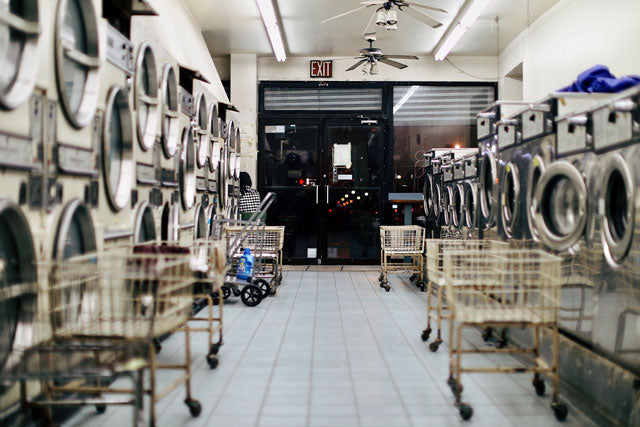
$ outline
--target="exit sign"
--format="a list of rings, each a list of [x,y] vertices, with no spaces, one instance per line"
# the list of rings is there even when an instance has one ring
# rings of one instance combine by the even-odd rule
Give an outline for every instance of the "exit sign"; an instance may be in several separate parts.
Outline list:
[[[332,78],[332,62],[334,61],[328,60],[310,60],[310,78]]]

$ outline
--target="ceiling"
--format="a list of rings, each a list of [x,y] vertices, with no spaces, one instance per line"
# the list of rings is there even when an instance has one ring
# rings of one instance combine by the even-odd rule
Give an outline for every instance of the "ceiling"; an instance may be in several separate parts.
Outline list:
[[[362,33],[373,12],[373,8],[368,8],[331,22],[322,24],[322,20],[358,7],[360,0],[272,0],[279,12],[284,33],[285,44],[288,56],[349,56],[357,54],[359,49],[366,45]],[[202,29],[204,37],[214,57],[222,57],[234,53],[256,53],[262,56],[272,56],[272,50],[254,0],[184,0]],[[496,14],[500,19],[500,52],[527,27],[527,2],[530,1],[531,23],[560,0],[493,0],[471,29],[452,51],[452,55],[465,56],[495,56],[497,47]],[[389,53],[423,55],[430,54],[466,0],[413,0],[416,2],[445,9],[450,13],[429,12],[443,23],[441,27],[434,29],[401,12],[398,13],[398,31],[387,31],[372,25],[369,30],[378,30],[377,46]]]

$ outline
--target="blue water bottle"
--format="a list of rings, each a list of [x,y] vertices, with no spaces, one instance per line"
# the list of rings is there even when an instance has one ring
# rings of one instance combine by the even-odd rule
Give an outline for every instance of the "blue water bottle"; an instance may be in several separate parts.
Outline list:
[[[251,278],[253,271],[254,261],[254,257],[251,253],[250,248],[246,248],[238,263],[238,266],[236,276],[237,280],[247,281]]]

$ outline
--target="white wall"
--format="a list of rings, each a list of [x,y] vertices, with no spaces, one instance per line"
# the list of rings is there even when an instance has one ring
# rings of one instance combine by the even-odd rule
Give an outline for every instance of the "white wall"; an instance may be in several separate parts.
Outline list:
[[[267,57],[258,59],[258,80],[311,80],[309,74],[309,60],[314,59],[333,59],[333,78],[327,80],[340,81],[492,81],[497,80],[497,57],[451,57],[450,61],[468,75],[461,72],[447,62],[437,62],[431,57],[422,57],[418,60],[398,60],[410,66],[402,71],[383,64],[379,64],[379,74],[374,76],[363,75],[360,69],[348,72],[344,71],[358,61],[351,57],[345,58],[295,57],[289,58],[283,63],[278,63],[274,58]]]
[[[504,50],[500,57],[500,75],[503,76],[517,64],[523,61],[523,95],[525,100],[535,100],[574,81],[579,73],[596,64],[608,65],[616,76],[640,73],[640,0],[562,0],[531,25],[530,29],[523,32]],[[505,89],[503,80],[499,88]]]
[[[253,54],[232,54],[230,62],[231,90],[231,101],[237,108],[240,112],[233,115],[240,125],[241,130],[242,150],[242,166],[241,170],[247,172],[251,175],[255,187],[257,183],[256,175],[257,167],[257,117],[258,93],[257,83],[258,67],[257,55]]]

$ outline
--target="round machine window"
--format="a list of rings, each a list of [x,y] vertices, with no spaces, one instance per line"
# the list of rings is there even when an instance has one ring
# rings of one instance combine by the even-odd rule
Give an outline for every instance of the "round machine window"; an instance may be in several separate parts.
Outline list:
[[[226,159],[225,150],[223,146],[220,151],[221,153],[221,160],[220,165],[218,169],[218,177],[217,181],[218,189],[218,205],[220,211],[224,211],[228,204],[228,190],[227,186],[226,165],[227,160]]]
[[[164,155],[168,159],[172,158],[177,152],[180,138],[179,131],[179,113],[178,86],[175,68],[170,64],[165,64],[162,75],[161,97],[163,102],[162,113],[162,146]]]
[[[198,168],[202,168],[206,166],[209,154],[210,137],[209,132],[208,114],[206,100],[204,93],[200,93],[197,97],[196,104],[196,125],[195,130],[197,141],[197,164]]]
[[[534,241],[539,241],[539,233],[536,226],[535,215],[535,210],[533,204],[533,199],[540,179],[545,170],[545,161],[538,155],[533,159],[529,174],[527,193],[527,207],[526,211],[528,227]]]
[[[39,13],[38,0],[5,0],[0,2],[0,71],[0,105],[8,109],[15,109],[29,98],[35,84],[39,61],[38,50],[38,43],[40,39],[41,29],[39,21]]]
[[[463,217],[463,197],[462,188],[460,185],[456,185],[453,187],[452,208],[452,222],[455,228],[460,228]]]
[[[201,203],[196,206],[194,217],[194,240],[203,239],[207,237],[207,232],[208,228],[206,210]]]
[[[135,106],[137,114],[137,134],[139,143],[141,148],[146,151],[152,148],[155,142],[158,124],[158,87],[157,70],[155,57],[150,43],[144,42],[139,48],[136,67],[135,90]]]
[[[211,102],[209,113],[210,125],[210,136],[211,140],[210,147],[209,170],[213,172],[217,171],[219,159],[219,154],[217,151],[216,144],[219,144],[218,140],[220,137],[220,120],[218,114],[217,102]]]
[[[179,205],[176,204],[171,207],[167,202],[163,208],[161,220],[161,240],[164,242],[175,242],[179,240],[180,231],[179,222]]]
[[[476,190],[472,183],[466,183],[465,188],[465,192],[464,196],[465,202],[465,225],[469,228],[474,228],[474,222],[476,206]]]
[[[5,199],[0,199],[0,262],[2,266],[0,270],[0,290],[15,284],[30,284],[36,282],[35,256],[34,245],[28,223],[19,208],[11,202]],[[28,337],[21,337],[19,330],[20,321],[31,323],[37,307],[36,290],[32,292],[22,291],[19,295],[9,298],[3,298],[0,302],[0,369],[4,368],[7,361],[16,345],[23,348],[32,343],[26,341]]]
[[[451,207],[453,196],[453,189],[449,186],[445,187],[443,203],[444,225],[449,227],[451,224]]]
[[[97,19],[92,2],[77,0],[60,0],[58,7],[55,38],[56,46],[56,66],[57,82],[64,111],[70,123],[80,129],[90,123],[95,113],[98,100],[99,85],[98,72],[100,64]]]
[[[432,175],[427,175],[424,183],[423,192],[423,204],[425,213],[428,218],[432,218],[433,214],[432,183]]]
[[[434,187],[434,191],[433,196],[434,197],[433,204],[434,219],[439,222],[442,211],[442,205],[441,207],[442,199],[442,194],[441,185],[438,181]]]
[[[497,176],[495,160],[492,154],[485,150],[482,155],[480,174],[480,205],[483,222],[489,225],[493,222],[494,188]]]
[[[187,210],[192,208],[195,203],[196,190],[195,157],[195,146],[193,136],[193,126],[187,126],[183,130],[180,159],[180,190],[183,207]]]
[[[621,155],[617,154],[607,159],[605,166],[605,171],[603,182],[603,191],[601,204],[604,208],[602,233],[605,252],[608,262],[616,266],[622,262],[628,253],[633,239],[635,214],[635,185],[629,167]]]
[[[519,176],[517,167],[511,162],[506,165],[504,172],[504,184],[502,190],[501,202],[502,206],[502,222],[506,232],[510,235],[514,232],[514,228],[517,222],[519,211],[520,187]]]
[[[221,152],[222,144],[218,141],[214,141],[212,147],[212,153],[210,159],[210,169],[214,172],[218,170],[220,165],[221,159]]]
[[[576,244],[583,233],[586,223],[586,187],[582,175],[573,165],[565,161],[558,161],[549,166],[542,176],[536,190],[534,201],[536,225],[540,233],[540,238],[546,246],[555,251],[561,251],[570,248]]]
[[[152,209],[148,203],[144,201],[140,206],[136,217],[135,230],[134,232],[136,243],[142,243],[156,240],[155,220]]]
[[[107,100],[105,114],[103,136],[103,169],[106,187],[105,189],[110,203],[114,210],[119,211],[127,205],[134,182],[133,140],[132,119],[132,114],[129,106],[127,94],[122,87],[116,85],[111,88]]]
[[[235,125],[233,121],[229,121],[227,129],[228,133],[227,142],[227,172],[227,178],[231,179],[234,176],[235,160],[231,161],[232,158],[235,154],[235,140],[236,136],[235,129]]]

